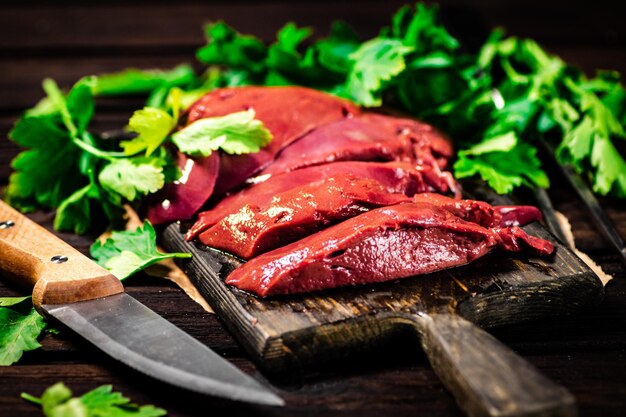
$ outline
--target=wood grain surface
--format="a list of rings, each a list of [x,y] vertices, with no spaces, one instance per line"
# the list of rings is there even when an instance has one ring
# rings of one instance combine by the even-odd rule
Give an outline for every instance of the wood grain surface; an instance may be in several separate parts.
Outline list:
[[[0,182],[6,184],[12,159],[19,150],[5,136],[20,113],[41,98],[40,80],[51,75],[65,88],[85,74],[121,69],[129,66],[166,67],[193,61],[192,52],[202,43],[201,22],[222,18],[241,29],[268,39],[283,22],[292,19],[301,24],[315,25],[324,34],[334,16],[343,17],[365,36],[373,35],[403,1],[325,1],[312,2],[264,1],[175,1],[137,1],[59,2],[27,1],[4,6],[0,16]],[[0,416],[42,416],[41,411],[18,397],[24,391],[39,395],[49,385],[62,380],[79,394],[108,382],[138,403],[151,403],[167,409],[170,416],[235,415],[304,416],[458,416],[462,414],[435,374],[416,340],[405,338],[402,344],[382,345],[365,354],[357,352],[333,364],[319,366],[294,380],[274,383],[277,390],[287,403],[284,409],[257,408],[199,396],[166,386],[127,369],[71,333],[45,334],[42,349],[27,353],[18,365],[0,368]],[[626,270],[592,225],[585,210],[563,181],[555,174],[550,194],[558,208],[569,217],[579,247],[616,278],[607,285],[605,298],[600,305],[565,317],[546,317],[526,323],[495,327],[489,331],[547,376],[572,391],[582,416],[623,416],[626,408]],[[468,40],[481,40],[480,27],[506,26],[511,34],[533,37],[557,54],[582,66],[589,74],[596,68],[611,68],[626,72],[626,27],[622,23],[625,8],[608,1],[586,2],[531,0],[524,2],[505,2],[456,0],[440,2],[447,18],[454,21]],[[128,293],[256,377],[264,378],[244,351],[215,316],[207,314],[171,284],[142,275],[125,283]],[[94,127],[99,130],[123,127],[133,110],[142,107],[142,98],[100,100]],[[621,232],[626,237],[626,204],[605,198],[601,202]],[[60,237],[84,253],[94,238],[58,233]],[[23,290],[0,279],[0,296],[24,294]],[[34,213],[31,217],[51,230],[52,213]]]
[[[552,315],[563,315],[599,303],[603,294],[602,284],[592,271],[565,247],[556,241],[537,223],[524,228],[531,235],[552,240],[556,248],[553,258],[526,257],[494,252],[467,265],[417,277],[386,283],[341,288],[308,294],[260,298],[226,285],[223,280],[242,263],[231,255],[185,240],[185,229],[174,223],[163,232],[163,244],[170,252],[192,252],[193,258],[179,262],[217,314],[263,369],[270,373],[287,373],[318,366],[321,361],[340,360],[359,350],[375,347],[386,338],[391,338],[412,328],[418,333],[422,331],[420,316],[440,312],[459,313],[483,326],[511,324]]]
[[[185,239],[186,228],[179,224],[172,224],[166,228],[162,236],[164,247],[173,252],[191,252],[193,258],[179,262],[217,314],[265,373],[277,378],[306,373],[322,363],[329,362],[341,369],[342,361],[358,352],[365,354],[382,345],[397,345],[412,339],[419,339],[431,365],[464,411],[470,416],[575,416],[576,408],[573,397],[562,387],[555,384],[495,339],[466,320],[462,316],[483,325],[505,325],[555,315],[565,315],[599,303],[603,295],[603,284],[584,263],[537,224],[526,226],[527,232],[552,241],[555,245],[554,256],[545,258],[493,253],[466,266],[383,284],[355,286],[306,294],[260,298],[226,285],[224,281],[241,263],[233,256]],[[483,200],[492,202],[495,197],[504,205],[512,202],[484,192]]]
[[[43,313],[41,304],[59,304],[90,300],[123,292],[123,287],[120,281],[109,272],[66,243],[20,213],[2,201],[0,202],[0,272],[4,276],[12,278],[15,282],[32,290],[34,306]]]

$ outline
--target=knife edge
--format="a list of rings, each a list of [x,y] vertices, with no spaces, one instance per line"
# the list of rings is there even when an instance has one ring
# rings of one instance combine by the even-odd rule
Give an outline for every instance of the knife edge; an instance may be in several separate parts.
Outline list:
[[[141,373],[179,387],[199,393],[217,396],[237,401],[276,406],[283,406],[285,401],[201,343],[125,293],[99,299],[68,304],[56,305],[41,305],[46,312],[79,334],[109,355]]]

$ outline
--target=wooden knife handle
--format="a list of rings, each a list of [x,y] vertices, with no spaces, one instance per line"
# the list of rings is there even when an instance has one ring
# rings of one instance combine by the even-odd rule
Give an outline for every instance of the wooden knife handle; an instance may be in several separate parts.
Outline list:
[[[24,216],[0,200],[0,272],[20,284],[33,287],[33,304],[40,310],[41,304],[58,304],[89,300],[123,292],[123,286],[115,276],[45,229]]]
[[[421,334],[422,345],[434,370],[445,385],[453,394],[458,404],[470,417],[487,416],[527,417],[532,416],[577,416],[577,411],[574,398],[565,388],[551,381],[530,364],[486,332],[461,317],[449,313],[418,316],[418,327]]]

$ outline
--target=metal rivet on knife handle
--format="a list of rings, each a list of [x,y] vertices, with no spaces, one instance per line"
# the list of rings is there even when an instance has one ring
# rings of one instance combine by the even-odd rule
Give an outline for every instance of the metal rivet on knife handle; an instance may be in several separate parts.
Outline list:
[[[0,221],[0,229],[7,229],[12,227],[16,224],[14,222],[10,220],[5,220],[7,221]]]
[[[51,258],[51,262],[59,264],[68,261],[68,257],[61,255],[56,255]]]
[[[117,278],[72,247],[0,200],[0,218],[6,226],[9,221],[14,224],[8,229],[0,231],[0,271],[20,284],[33,286],[33,303],[38,310],[42,304],[61,304],[98,298],[123,292],[123,287]]]

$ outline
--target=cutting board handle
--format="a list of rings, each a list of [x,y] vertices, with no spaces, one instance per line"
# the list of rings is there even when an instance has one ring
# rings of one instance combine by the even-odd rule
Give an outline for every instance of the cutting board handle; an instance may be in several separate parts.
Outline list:
[[[41,304],[60,304],[93,299],[123,292],[123,286],[115,276],[45,229],[27,218],[0,200],[0,272],[20,284],[33,287],[33,303],[40,312]]]
[[[423,347],[433,368],[447,388],[453,393],[459,406],[471,417],[486,416],[528,417],[533,416],[577,416],[577,411],[574,398],[565,388],[554,383],[544,376],[534,367],[485,331],[459,316],[450,314],[417,315],[417,321]]]

